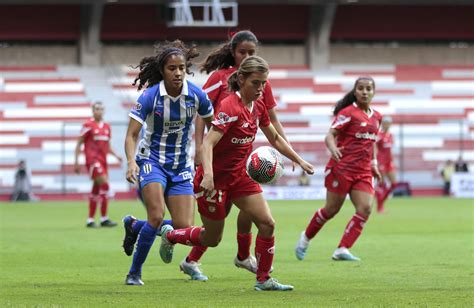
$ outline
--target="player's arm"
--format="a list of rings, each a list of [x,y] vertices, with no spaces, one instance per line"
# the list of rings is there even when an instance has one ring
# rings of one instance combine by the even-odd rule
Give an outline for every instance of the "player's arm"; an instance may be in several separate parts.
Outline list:
[[[137,146],[137,142],[142,126],[142,124],[133,118],[130,118],[128,127],[125,139],[125,152],[127,160],[127,168],[126,179],[131,183],[136,183],[137,179],[137,175],[139,174],[139,168],[135,160],[135,153]]]
[[[211,127],[211,128],[206,136],[203,141],[201,152],[202,158],[203,174],[203,178],[200,187],[204,189],[204,194],[207,196],[211,194],[214,189],[213,171],[212,167],[213,163],[213,150],[216,144],[217,144],[224,134],[224,133],[215,127]]]
[[[371,166],[372,172],[375,178],[379,181],[383,180],[382,179],[382,177],[379,170],[378,171],[377,153],[377,146],[376,142],[374,142],[373,147],[373,158],[371,161]]]
[[[206,126],[209,130],[213,117],[202,118],[198,116],[195,121],[195,153],[194,160],[195,166],[196,166],[200,165],[202,160],[201,157],[201,149],[203,141],[205,128]]]
[[[291,145],[283,129],[283,127],[277,116],[277,114],[275,110],[275,108],[272,108],[268,110],[269,117],[272,124],[278,133],[290,146],[291,148]],[[292,169],[294,172],[295,168],[295,162],[292,162]]]
[[[111,146],[110,141],[109,144],[109,153],[110,153],[115,157],[116,157],[119,162],[121,163],[122,161],[122,157],[116,153],[112,147]]]
[[[281,135],[277,131],[270,122],[270,125],[265,127],[263,126],[260,127],[261,129],[272,146],[274,147],[285,156],[294,162],[301,166],[302,169],[306,171],[309,175],[314,173],[313,166],[301,158],[291,147]]]
[[[342,148],[337,148],[336,138],[338,134],[338,130],[334,128],[330,128],[330,129],[325,138],[325,143],[332,156],[332,158],[338,162],[339,162],[342,157],[342,153],[341,152]]]
[[[82,135],[78,138],[75,149],[74,164],[74,170],[76,174],[79,174],[80,172],[80,167],[78,161],[79,156],[81,151],[81,147],[84,142],[84,135]]]

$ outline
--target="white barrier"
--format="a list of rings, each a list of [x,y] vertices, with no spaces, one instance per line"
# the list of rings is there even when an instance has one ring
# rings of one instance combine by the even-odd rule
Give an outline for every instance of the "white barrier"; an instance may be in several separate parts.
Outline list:
[[[326,195],[326,190],[324,186],[308,186],[304,187],[296,186],[262,186],[263,190],[264,197],[268,200],[320,200],[325,199]]]
[[[474,198],[474,173],[456,173],[452,175],[451,184],[451,194],[456,197],[465,198]]]

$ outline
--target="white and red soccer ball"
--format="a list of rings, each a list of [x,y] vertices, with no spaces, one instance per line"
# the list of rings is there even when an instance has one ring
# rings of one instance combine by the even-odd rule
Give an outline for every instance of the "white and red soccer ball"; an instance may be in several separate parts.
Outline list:
[[[247,160],[246,165],[246,170],[248,175],[256,182],[260,184],[271,184],[277,181],[283,174],[284,167],[283,162],[283,158],[281,154],[273,148],[268,146],[263,146],[256,149],[252,152]]]

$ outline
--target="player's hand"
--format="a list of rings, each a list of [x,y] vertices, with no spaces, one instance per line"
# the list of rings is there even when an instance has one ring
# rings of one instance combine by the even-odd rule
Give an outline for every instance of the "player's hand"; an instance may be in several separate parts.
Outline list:
[[[309,163],[303,160],[300,164],[300,166],[307,174],[312,175],[314,174],[314,167]]]
[[[376,181],[382,181],[382,177],[377,165],[372,165],[371,167],[373,176],[378,180]]]
[[[341,151],[343,148],[344,147],[338,148],[337,147],[333,149],[330,148],[329,150],[331,153],[332,158],[337,162],[339,162],[342,157],[342,153]]]
[[[204,175],[202,180],[200,184],[200,186],[203,190],[204,191],[204,195],[207,197],[211,195],[213,190],[214,190],[214,184],[213,177]]]
[[[128,165],[126,176],[127,181],[133,184],[137,184],[137,180],[139,172],[139,168],[135,161],[131,161]]]
[[[78,163],[76,162],[75,161],[74,168],[74,172],[77,174],[81,173],[80,172],[80,167]]]
[[[294,172],[296,168],[297,164],[296,163],[292,161],[292,171]]]

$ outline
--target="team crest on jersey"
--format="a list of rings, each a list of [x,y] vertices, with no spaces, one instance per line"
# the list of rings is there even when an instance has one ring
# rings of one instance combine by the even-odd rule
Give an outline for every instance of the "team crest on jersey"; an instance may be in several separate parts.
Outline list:
[[[219,112],[217,116],[217,121],[219,125],[223,125],[228,122],[229,122],[230,116],[223,112]]]
[[[141,104],[137,102],[134,107],[134,108],[136,111],[140,111],[142,109],[142,105]]]
[[[210,213],[214,213],[216,211],[216,207],[214,205],[210,205],[209,207],[208,205],[208,209]]]

